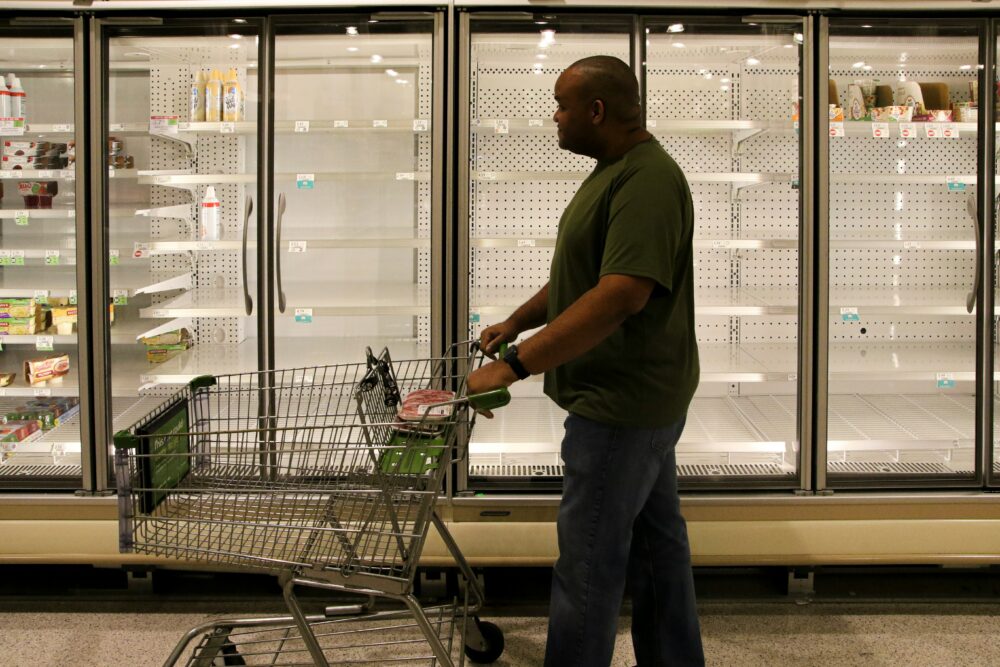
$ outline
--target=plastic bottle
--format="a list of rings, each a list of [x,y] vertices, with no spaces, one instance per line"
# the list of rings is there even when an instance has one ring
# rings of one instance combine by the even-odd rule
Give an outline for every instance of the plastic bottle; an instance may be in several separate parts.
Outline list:
[[[214,186],[207,186],[205,195],[200,208],[200,232],[201,240],[206,241],[212,241],[219,240],[221,236],[221,208],[220,203],[216,196]]]
[[[10,95],[6,85],[6,83],[2,76],[0,76],[0,118],[4,118],[11,117],[10,108]]]
[[[226,74],[223,89],[223,101],[222,120],[225,122],[234,122],[244,120],[241,111],[242,106],[243,92],[238,79],[238,72],[231,67]]]
[[[206,110],[205,106],[206,84],[207,83],[205,73],[200,69],[194,76],[192,81],[190,95],[190,118],[191,122],[204,122]]]
[[[217,69],[213,69],[210,74],[205,89],[205,121],[210,122],[218,122],[222,120],[222,102],[223,82],[221,72]]]
[[[26,119],[27,115],[26,110],[26,95],[19,78],[12,74],[8,74],[8,90],[10,98],[10,107],[11,117]]]

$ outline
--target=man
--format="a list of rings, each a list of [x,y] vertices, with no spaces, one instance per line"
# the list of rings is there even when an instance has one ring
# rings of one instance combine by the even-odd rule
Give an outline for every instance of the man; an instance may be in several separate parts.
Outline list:
[[[704,665],[685,522],[680,514],[674,454],[700,374],[694,320],[692,240],[693,210],[689,187],[679,167],[642,125],[638,83],[627,65],[614,57],[598,56],[582,59],[565,70],[555,85],[559,147],[598,160],[562,215],[548,284],[505,321],[482,331],[482,348],[491,354],[524,331],[545,325],[538,333],[469,376],[469,394],[509,385],[532,374],[545,372],[545,393],[569,412],[561,453],[565,466],[563,495],[557,523],[560,554],[553,573],[546,667],[608,667],[613,654],[617,620],[627,578],[633,598],[632,635],[638,666]]]

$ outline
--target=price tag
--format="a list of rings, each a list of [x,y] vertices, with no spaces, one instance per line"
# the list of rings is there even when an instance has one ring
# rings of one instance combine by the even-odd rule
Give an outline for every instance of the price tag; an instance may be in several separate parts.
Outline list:
[[[37,336],[36,339],[35,346],[36,350],[41,351],[52,351],[54,343],[54,336]]]
[[[118,123],[114,124],[109,124],[109,131],[113,132],[118,131],[125,131],[126,127],[124,123]]]
[[[149,256],[150,249],[149,248],[149,243],[134,242],[133,257],[139,259]]]
[[[57,178],[59,173],[55,170],[38,170],[36,174],[37,178],[48,179]]]
[[[170,180],[170,176],[166,176],[160,175],[162,176],[155,176],[153,180],[154,184],[160,185],[169,184],[171,179]]]
[[[71,124],[57,124],[53,126],[53,132],[72,133],[74,130],[74,126]]]
[[[24,266],[25,262],[25,250],[11,250],[11,265],[20,266]]]
[[[647,120],[647,127],[650,128],[656,128],[657,126],[657,120]]]
[[[429,124],[427,119],[415,119],[413,122],[413,131],[418,132],[426,132],[429,128]]]
[[[449,417],[452,413],[452,406],[448,405],[444,406],[433,406],[433,404],[419,404],[417,407],[417,414],[424,416],[435,417]]]
[[[155,384],[156,380],[156,376],[152,375],[140,375],[139,381],[141,385]]]
[[[300,323],[310,323],[313,321],[312,308],[296,308],[294,314],[294,318],[295,322]]]
[[[934,139],[942,137],[942,133],[941,124],[935,123],[925,123],[925,134],[928,139]]]
[[[712,240],[712,247],[716,249],[725,248],[731,248],[731,240],[720,239],[722,240]]]
[[[77,290],[70,290],[69,295],[69,301],[70,305],[77,305]]]
[[[905,139],[909,139],[916,138],[917,134],[916,125],[913,123],[899,123],[898,125],[900,133],[900,137]]]
[[[165,309],[154,309],[151,313],[152,318],[164,318],[169,317],[168,311]]]
[[[854,307],[844,307],[840,308],[841,321],[848,322],[855,322],[860,321],[860,317],[858,312],[858,308]]]
[[[830,128],[829,133],[830,137],[845,137],[846,135],[844,123],[840,122],[830,122]]]
[[[966,189],[966,184],[960,176],[947,176],[947,182],[948,190],[955,192],[964,192]]]
[[[792,382],[797,381],[797,374],[795,373],[791,373],[787,375],[788,381]]]
[[[114,305],[119,306],[124,306],[128,304],[129,290],[127,289],[116,289],[112,291],[113,301]]]
[[[305,253],[307,250],[307,241],[289,241],[288,251],[291,253]]]
[[[29,224],[29,210],[16,210],[14,213],[15,224],[22,226],[25,226]]]
[[[904,249],[920,249],[921,245],[919,241],[904,241]]]
[[[496,134],[509,134],[509,119],[497,119],[495,122],[494,129]]]
[[[63,169],[65,170],[60,170],[59,174],[59,178],[67,180],[75,180],[75,169]]]
[[[957,125],[953,123],[946,123],[941,126],[942,137],[948,139],[960,139],[960,131]]]
[[[796,121],[793,121],[793,129],[797,134],[800,128],[800,125],[798,120],[794,120]]]
[[[175,115],[151,115],[149,119],[149,133],[156,134],[174,136],[178,135],[179,125],[179,116]]]
[[[953,373],[936,373],[936,380],[937,388],[946,389],[950,389],[956,386]]]
[[[470,324],[479,324],[481,321],[481,313],[474,311],[470,313],[469,318]]]
[[[373,120],[372,123],[373,128],[388,128],[388,120]]]
[[[115,176],[115,167],[109,165],[108,170],[108,177],[110,178],[114,178]]]
[[[0,266],[9,266],[11,263],[11,251],[4,249],[0,249]]]
[[[415,180],[416,174],[413,172],[398,172],[395,174],[395,178],[397,181],[402,180],[411,181]]]
[[[33,395],[36,397],[50,397],[52,394],[52,390],[49,388],[35,388],[33,391]]]
[[[872,136],[875,138],[885,138],[889,137],[889,124],[885,122],[872,122]]]
[[[49,294],[49,290],[35,290],[33,296],[34,301],[39,304],[43,304],[43,305],[48,303]]]
[[[349,120],[333,120],[333,128],[349,128]]]
[[[178,125],[179,129],[183,131],[190,130],[191,123],[187,122],[180,122]]]
[[[535,247],[536,243],[535,239],[518,239],[517,244],[518,247]]]
[[[544,123],[543,119],[528,119],[528,127],[543,127]]]
[[[109,253],[109,264],[112,266],[116,266],[120,264],[120,251],[117,249],[111,249]]]
[[[24,118],[9,117],[0,118],[0,136],[23,136],[26,127]]]
[[[301,120],[299,121],[295,121],[294,126],[294,133],[308,133],[310,129],[310,121],[306,120]]]
[[[315,175],[311,173],[296,174],[296,185],[298,189],[314,189]]]
[[[487,171],[483,172],[478,172],[478,180],[497,180],[498,176],[497,172]]]
[[[233,122],[222,122],[220,126],[220,134],[230,134],[235,133],[236,129],[236,124]]]
[[[60,264],[60,250],[45,250],[45,265],[50,266],[55,266]]]

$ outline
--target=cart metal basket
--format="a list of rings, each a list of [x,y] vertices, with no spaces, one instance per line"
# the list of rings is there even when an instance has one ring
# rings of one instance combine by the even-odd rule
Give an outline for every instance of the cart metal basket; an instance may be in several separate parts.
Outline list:
[[[192,630],[165,664],[174,665],[195,636],[210,637],[199,645],[189,665],[244,664],[237,643],[218,633],[223,629],[295,626],[295,638],[284,641],[266,664],[276,664],[290,642],[307,651],[314,665],[325,665],[336,659],[315,630],[336,615],[350,611],[370,620],[399,612],[374,612],[374,597],[402,601],[432,651],[431,664],[454,665],[443,624],[432,625],[413,594],[413,581],[429,525],[433,522],[464,576],[471,599],[434,612],[460,618],[466,654],[478,661],[496,659],[502,650],[502,634],[489,623],[465,624],[466,613],[476,613],[483,602],[482,590],[434,506],[450,464],[463,459],[477,409],[492,409],[510,402],[506,389],[470,397],[465,395],[466,376],[482,359],[474,343],[464,355],[455,347],[445,357],[394,362],[387,350],[360,363],[197,378],[143,419],[115,435],[115,462],[119,493],[120,550],[203,563],[277,572],[291,616],[278,618],[225,620]],[[297,585],[369,595],[368,603],[330,609],[321,617],[305,617],[295,595]],[[408,395],[434,397],[433,403],[403,406]]]

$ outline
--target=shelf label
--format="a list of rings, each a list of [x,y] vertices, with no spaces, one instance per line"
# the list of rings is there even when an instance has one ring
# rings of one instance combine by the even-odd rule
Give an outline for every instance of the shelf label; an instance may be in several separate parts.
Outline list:
[[[10,264],[16,266],[25,266],[25,250],[12,250],[10,256]]]
[[[48,303],[49,291],[47,290],[36,290],[33,294],[33,298],[36,303],[44,305]]]
[[[372,120],[372,128],[388,128],[388,120]]]
[[[141,385],[156,384],[156,376],[147,374],[145,375],[140,375],[139,381]]]
[[[129,290],[127,289],[116,289],[112,291],[113,301],[114,305],[119,306],[124,306],[128,304]]]
[[[937,388],[942,389],[950,389],[956,386],[953,373],[936,373],[936,380]]]
[[[517,247],[535,247],[536,243],[535,239],[517,239]]]
[[[830,137],[845,137],[846,135],[844,123],[840,122],[830,122],[830,128],[829,133]]]
[[[154,176],[153,183],[158,185],[162,185],[170,183],[170,176],[159,175],[161,176]]]
[[[74,126],[71,124],[57,124],[53,126],[53,132],[57,132],[72,133],[74,130]]]
[[[905,249],[920,249],[921,245],[919,241],[904,241],[903,245]]]
[[[966,189],[966,184],[960,176],[947,176],[947,182],[948,190],[956,192],[964,192]]]
[[[395,175],[396,180],[403,180],[414,181],[416,178],[416,174],[413,172],[397,172]]]
[[[9,266],[11,263],[11,251],[4,249],[0,249],[0,266]]]
[[[314,189],[315,175],[311,173],[296,174],[296,187],[299,189]]]
[[[220,125],[220,134],[232,134],[236,132],[236,126],[235,122],[222,122]]]
[[[151,311],[151,318],[165,318],[169,317],[168,311],[165,309],[155,309]]]
[[[39,170],[35,173],[38,178],[47,179],[58,178],[58,171],[54,170]]]
[[[16,210],[14,213],[15,224],[22,226],[25,226],[29,224],[29,210]]]
[[[494,126],[494,130],[496,134],[509,134],[509,119],[496,119]]]
[[[117,131],[121,132],[126,130],[125,124],[121,123],[109,124],[109,131],[113,132]]]
[[[306,120],[300,120],[294,122],[294,133],[308,133],[310,129],[310,121]]]
[[[45,250],[45,266],[56,266],[60,264],[60,250]]]
[[[886,122],[872,122],[872,136],[875,138],[885,138],[889,137],[889,124]]]
[[[136,242],[135,241],[133,251],[133,258],[140,259],[149,256],[150,250],[150,243]]]
[[[712,240],[712,248],[718,249],[721,248],[731,248],[731,240]]]
[[[289,241],[288,251],[291,253],[305,253],[307,250],[307,241]]]
[[[75,169],[65,169],[59,171],[59,178],[67,180],[75,180]]]
[[[899,123],[898,125],[900,133],[900,137],[904,139],[912,139],[917,137],[917,132],[915,123]]]
[[[533,118],[528,120],[528,127],[536,127],[540,128],[544,126],[544,119],[537,119]]]
[[[54,341],[54,336],[36,336],[35,347],[37,351],[53,351]]]
[[[841,319],[845,322],[855,322],[860,321],[860,318],[857,307],[842,307],[840,310]]]
[[[120,264],[120,251],[117,249],[111,249],[109,253],[109,265],[116,266]]]
[[[427,119],[415,119],[413,122],[413,131],[418,132],[426,132],[429,128],[429,124]]]
[[[183,131],[187,131],[190,130],[191,123],[189,122],[180,122],[178,125],[179,129]]]
[[[296,308],[294,312],[294,320],[298,323],[311,323],[313,320],[312,308]]]
[[[942,131],[941,124],[937,123],[925,123],[925,134],[928,139],[942,138]]]
[[[960,131],[957,125],[953,123],[947,123],[942,125],[942,129],[941,130],[943,138],[952,139],[960,139]]]
[[[108,169],[108,177],[110,178],[114,178],[115,176],[115,167],[113,166],[109,166]]]
[[[349,128],[349,120],[333,120],[333,128]]]
[[[179,116],[175,115],[153,115],[149,117],[149,133],[156,134],[174,136],[178,135],[179,125]]]
[[[25,118],[8,117],[0,118],[0,136],[23,136],[25,129]]]
[[[477,174],[479,180],[497,180],[498,176],[497,172],[489,171],[482,171]]]
[[[793,382],[797,381],[797,374],[795,373],[789,373],[787,377],[787,378],[789,382]]]
[[[35,388],[33,391],[33,395],[36,397],[50,397],[52,394],[52,390],[49,388]]]
[[[470,312],[469,319],[470,324],[479,324],[481,321],[481,315],[478,311]]]
[[[77,305],[77,300],[78,298],[77,294],[77,290],[70,290],[69,295],[69,301],[70,305]]]
[[[650,128],[656,128],[657,126],[657,120],[647,120],[647,127]]]

